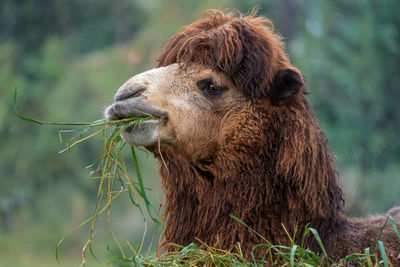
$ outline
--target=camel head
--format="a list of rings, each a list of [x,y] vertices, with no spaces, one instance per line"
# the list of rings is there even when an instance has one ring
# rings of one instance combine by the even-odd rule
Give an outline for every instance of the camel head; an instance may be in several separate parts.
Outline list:
[[[222,73],[218,73],[203,65],[191,64],[184,68],[177,63],[153,69],[135,76],[128,80],[117,92],[115,96],[115,103],[106,110],[107,119],[120,119],[135,116],[144,117],[150,115],[156,119],[143,121],[138,126],[129,128],[121,134],[130,145],[142,145],[151,150],[157,148],[159,142],[162,147],[172,147],[178,151],[189,153],[205,146],[218,136],[221,125],[220,114],[226,112],[232,104],[241,100],[243,96],[231,81]]]
[[[166,48],[158,60],[158,67],[133,77],[120,87],[115,96],[115,103],[106,109],[106,117],[110,120],[136,116],[152,115],[155,119],[144,121],[137,126],[126,129],[122,134],[126,142],[132,145],[141,145],[152,151],[167,149],[189,156],[211,153],[230,133],[234,124],[238,128],[246,114],[253,114],[258,109],[265,110],[276,104],[293,98],[303,87],[302,75],[290,63],[285,53],[280,37],[272,31],[270,21],[264,18],[250,16],[237,18],[230,14],[226,15],[219,11],[208,11],[203,18],[192,24],[184,27],[182,31],[168,40]]]

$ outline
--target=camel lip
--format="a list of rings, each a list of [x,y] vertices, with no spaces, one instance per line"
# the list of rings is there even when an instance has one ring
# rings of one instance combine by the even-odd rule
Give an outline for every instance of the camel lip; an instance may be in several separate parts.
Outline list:
[[[148,146],[152,145],[158,141],[159,137],[160,119],[151,119],[142,121],[135,125],[133,125],[125,129],[121,134],[124,140],[129,144],[135,146]]]
[[[135,101],[135,102],[130,101],[128,102],[116,102],[107,108],[105,112],[105,117],[109,120],[119,120],[129,118],[148,118],[151,120],[159,120],[163,125],[168,120],[168,116],[167,112],[162,111],[152,106],[146,105],[144,103]]]
[[[168,122],[168,114],[153,106],[144,101],[135,99],[133,100],[116,102],[107,108],[105,112],[105,117],[109,120],[119,120],[129,118],[138,118],[139,122],[132,125],[122,131],[121,135],[128,144],[135,146],[150,146],[157,142],[159,135],[159,130]],[[139,118],[145,118],[142,120]]]
[[[148,127],[151,126],[151,127],[155,127],[160,125],[160,119],[156,118],[152,118],[152,119],[141,121],[136,124],[130,126],[124,129],[125,132],[128,133],[133,133],[136,129],[137,127],[142,128],[144,125]]]

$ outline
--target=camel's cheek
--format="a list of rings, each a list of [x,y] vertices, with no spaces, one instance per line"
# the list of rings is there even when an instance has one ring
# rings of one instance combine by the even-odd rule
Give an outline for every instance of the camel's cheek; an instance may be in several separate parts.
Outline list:
[[[175,103],[174,107],[171,105],[168,107],[169,121],[166,126],[166,130],[168,131],[168,134],[173,134],[177,142],[182,146],[190,147],[194,148],[201,143],[205,143],[204,140],[210,140],[208,135],[214,130],[207,126],[207,110],[200,111],[194,106],[192,106],[187,103]],[[208,131],[204,131],[205,128]]]
[[[168,121],[159,128],[159,139],[164,143],[179,145],[181,147],[185,147],[189,150],[198,149],[199,145],[207,143],[215,134],[215,126],[212,122],[212,103],[201,94],[196,84],[194,69],[191,68],[184,71],[180,70],[177,64],[152,70],[137,76],[132,79],[132,83],[144,85],[146,89],[140,96],[143,102],[158,109],[166,112],[168,116]]]
[[[213,113],[210,108],[205,103],[198,99],[199,95],[194,95],[190,93],[186,93],[183,97],[182,93],[179,99],[172,96],[170,96],[169,101],[163,107],[168,113],[169,120],[164,129],[166,135],[174,137],[178,146],[185,149],[188,154],[199,149],[206,149],[205,144],[209,143],[216,135],[217,124],[213,118]]]

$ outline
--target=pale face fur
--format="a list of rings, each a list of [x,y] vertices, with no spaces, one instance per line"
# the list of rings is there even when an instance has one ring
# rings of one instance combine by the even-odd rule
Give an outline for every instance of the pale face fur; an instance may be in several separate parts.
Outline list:
[[[143,117],[146,113],[157,117],[157,120],[144,121],[135,128],[124,131],[122,135],[126,142],[132,145],[143,145],[149,149],[153,149],[159,146],[172,146],[174,149],[189,155],[211,143],[218,138],[223,118],[228,109],[233,109],[231,104],[246,101],[242,94],[223,74],[214,72],[207,67],[192,64],[183,68],[176,63],[168,66],[150,70],[133,77],[120,87],[115,96],[115,103],[107,108],[105,114],[108,119],[112,120],[135,116]],[[209,89],[211,83],[213,87]]]

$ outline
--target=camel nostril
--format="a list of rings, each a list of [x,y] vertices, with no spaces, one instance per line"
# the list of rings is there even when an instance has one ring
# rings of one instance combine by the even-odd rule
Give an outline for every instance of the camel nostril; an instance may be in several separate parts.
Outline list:
[[[124,92],[115,96],[115,102],[122,101],[131,98],[139,97],[147,88],[145,86],[141,85],[132,85]]]

